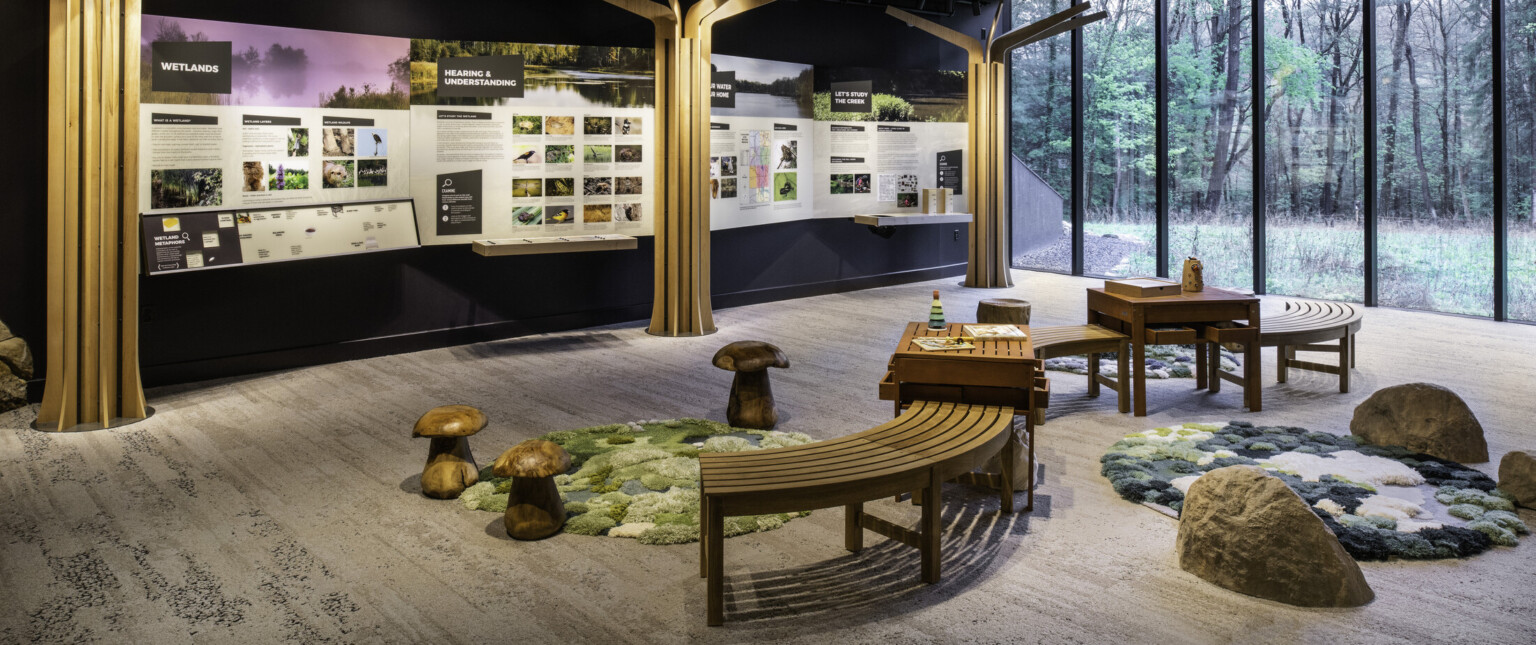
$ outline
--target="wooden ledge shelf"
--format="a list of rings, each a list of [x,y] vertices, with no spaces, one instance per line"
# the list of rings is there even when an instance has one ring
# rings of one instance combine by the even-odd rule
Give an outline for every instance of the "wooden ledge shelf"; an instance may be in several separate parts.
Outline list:
[[[873,226],[896,226],[953,223],[970,223],[973,219],[973,215],[968,213],[953,213],[931,214],[913,213],[909,214],[901,213],[877,214],[857,215],[853,217],[855,223]]]
[[[472,248],[475,253],[488,257],[499,256],[618,250],[637,248],[637,239],[631,236],[618,234],[575,234],[562,236],[489,239],[472,241]]]

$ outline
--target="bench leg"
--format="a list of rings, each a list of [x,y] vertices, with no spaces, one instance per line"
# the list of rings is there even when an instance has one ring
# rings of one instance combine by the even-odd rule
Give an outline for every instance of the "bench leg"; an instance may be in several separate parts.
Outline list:
[[[1260,350],[1257,338],[1253,338],[1244,344],[1244,398],[1251,413],[1262,411],[1262,378],[1260,370]]]
[[[707,578],[708,572],[708,563],[709,555],[707,533],[709,525],[709,516],[708,497],[701,495],[699,515],[700,519],[700,536],[699,540],[700,556],[700,578]]]
[[[1014,513],[1014,498],[1013,487],[1015,464],[1018,447],[1018,439],[1014,431],[1010,428],[1008,432],[1008,439],[1002,448],[999,458],[1001,466],[1001,481],[998,489],[1000,496],[1000,505],[1003,513],[1010,514]],[[1025,424],[1029,423],[1027,414]]]
[[[1087,366],[1088,374],[1088,384],[1087,395],[1092,398],[1100,396],[1100,389],[1098,380],[1098,376],[1100,371],[1099,364],[1100,355],[1097,353],[1089,353]]]
[[[1355,358],[1357,354],[1357,351],[1355,343],[1355,334],[1349,334],[1348,338],[1350,346],[1350,359],[1349,366],[1353,369],[1355,366]]]
[[[1146,396],[1146,387],[1144,371],[1146,359],[1145,353],[1146,349],[1144,342],[1135,342],[1130,376],[1133,380],[1134,400],[1135,411],[1134,416],[1143,417],[1147,415],[1145,400]],[[1138,333],[1145,335],[1144,328],[1138,325],[1133,328]]]
[[[718,626],[723,624],[723,521],[719,499],[708,499],[707,504],[708,523],[707,527],[701,524],[705,531],[703,539],[707,539],[707,626]]]
[[[1027,486],[1025,511],[1029,512],[1033,510],[1034,493],[1036,485],[1036,454],[1035,450],[1036,434],[1032,423],[1026,422],[1027,459],[1026,463],[1029,470],[1027,474]]]
[[[856,503],[845,506],[845,549],[851,552],[856,552],[862,549],[863,541],[861,518],[863,513],[862,509],[863,503]]]
[[[1204,342],[1197,341],[1195,345],[1196,351],[1195,361],[1196,389],[1206,389],[1209,385],[1209,368],[1207,358],[1207,348]]]
[[[1207,361],[1208,367],[1208,372],[1209,392],[1213,393],[1220,393],[1223,379],[1220,377],[1221,371],[1221,345],[1217,343],[1206,343],[1206,347],[1202,349],[1209,353]]]
[[[920,544],[922,581],[926,583],[937,583],[940,578],[940,538],[939,534],[940,520],[940,505],[942,483],[936,469],[930,469],[927,489],[928,497],[922,511]]]
[[[1131,411],[1131,399],[1130,395],[1128,367],[1130,359],[1129,352],[1129,342],[1122,339],[1118,356],[1118,366],[1117,393],[1119,398],[1118,407],[1120,413],[1127,413]],[[1031,450],[1033,450],[1033,444],[1031,440]]]
[[[1339,340],[1339,388],[1341,393],[1348,393],[1350,389],[1350,374],[1353,357],[1351,336],[1347,335]]]
[[[1288,346],[1284,345],[1276,345],[1277,383],[1286,383],[1288,378],[1287,367],[1287,357]]]

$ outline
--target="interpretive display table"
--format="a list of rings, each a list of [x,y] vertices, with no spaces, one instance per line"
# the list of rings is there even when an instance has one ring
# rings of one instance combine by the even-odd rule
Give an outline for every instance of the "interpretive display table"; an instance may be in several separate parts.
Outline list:
[[[855,215],[853,218],[856,223],[874,226],[893,226],[950,223],[970,223],[973,219],[973,215],[968,213],[938,213],[934,214],[914,213],[889,213],[887,214],[867,214]]]
[[[935,401],[1012,407],[1024,420],[1024,437],[1018,436],[1016,427],[1011,439],[1016,449],[1021,442],[1027,444],[1028,502],[1026,509],[1032,508],[1034,475],[1033,409],[1048,404],[1049,382],[1043,375],[1043,361],[1036,359],[1027,326],[1015,326],[1027,335],[1023,338],[973,340],[973,349],[927,351],[913,341],[917,338],[964,336],[963,323],[953,323],[941,330],[930,330],[925,323],[913,322],[907,326],[890,361],[889,370],[879,386],[879,398],[894,401],[896,415],[914,401]],[[1013,484],[993,475],[977,483],[1010,488]]]
[[[582,235],[577,235],[474,240],[472,247],[474,252],[484,256],[526,255],[571,252],[634,249],[639,245],[637,239],[631,236],[618,234],[604,234]]]
[[[144,269],[148,275],[419,247],[413,201],[405,199],[243,210],[143,214],[141,218]]]
[[[1249,332],[1256,337],[1261,324],[1259,299],[1253,296],[1205,286],[1203,291],[1152,297],[1133,297],[1111,293],[1102,288],[1087,288],[1087,322],[1129,335],[1133,349],[1131,371],[1135,416],[1146,416],[1145,349],[1147,345],[1176,344],[1201,344],[1224,332]],[[1247,342],[1244,347],[1243,368],[1244,399],[1251,412],[1261,411],[1260,360],[1257,342]],[[1205,385],[1204,361],[1200,361],[1197,371],[1199,388]],[[1246,326],[1231,328],[1239,320],[1246,321]],[[1204,347],[1197,347],[1197,356],[1204,356]],[[1219,370],[1219,354],[1213,366],[1213,371]],[[1213,379],[1213,390],[1219,389],[1219,379]]]

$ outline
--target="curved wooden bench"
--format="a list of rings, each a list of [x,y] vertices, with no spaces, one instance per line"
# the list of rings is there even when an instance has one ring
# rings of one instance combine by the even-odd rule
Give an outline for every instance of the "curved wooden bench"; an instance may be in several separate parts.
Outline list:
[[[1030,329],[1030,338],[1036,358],[1041,360],[1083,354],[1088,354],[1088,397],[1097,397],[1100,393],[1099,384],[1107,385],[1117,393],[1119,413],[1130,412],[1131,400],[1129,389],[1128,371],[1130,351],[1128,335],[1101,326],[1089,324],[1068,326],[1034,327]],[[1099,372],[1099,354],[1114,352],[1118,355],[1118,378],[1112,379]],[[1035,426],[1044,424],[1044,405],[1037,405],[1033,412]]]
[[[701,577],[707,578],[707,624],[723,624],[723,519],[727,516],[781,513],[839,506],[846,506],[845,547],[852,552],[862,548],[862,529],[868,529],[921,551],[922,581],[930,583],[939,581],[939,504],[942,482],[979,468],[991,457],[1003,452],[1004,480],[1012,480],[1012,407],[916,401],[899,417],[873,429],[832,440],[784,448],[742,452],[701,454]],[[902,527],[863,512],[863,502],[917,490],[925,491],[919,530]],[[1003,487],[1004,511],[1011,512],[1012,491]]]
[[[1362,316],[1353,306],[1344,303],[1308,301],[1291,301],[1286,303],[1284,313],[1264,320],[1260,332],[1260,346],[1277,346],[1277,382],[1287,382],[1288,367],[1338,375],[1340,392],[1349,393],[1349,374],[1355,363],[1354,335],[1361,328]],[[1336,353],[1339,357],[1338,366],[1294,359],[1296,351]],[[1336,345],[1318,344],[1337,341]]]

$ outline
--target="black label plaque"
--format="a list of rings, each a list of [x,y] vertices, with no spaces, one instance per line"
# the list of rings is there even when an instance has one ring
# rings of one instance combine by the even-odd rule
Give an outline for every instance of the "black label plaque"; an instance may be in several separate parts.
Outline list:
[[[152,91],[221,94],[230,94],[232,85],[231,67],[232,51],[231,42],[152,42],[151,47],[151,87]]]
[[[503,55],[499,56],[449,57],[437,59],[437,95],[441,97],[469,97],[520,98],[524,96],[524,59],[522,55]]]

